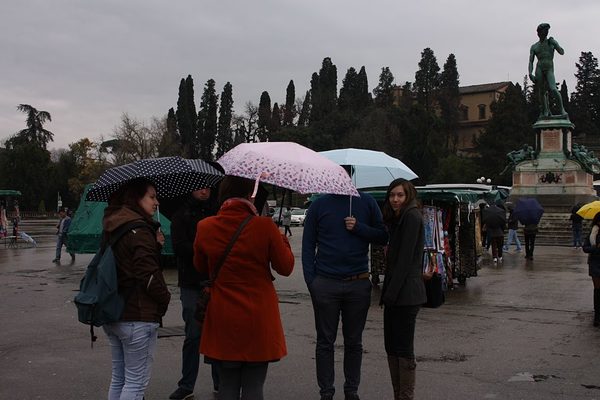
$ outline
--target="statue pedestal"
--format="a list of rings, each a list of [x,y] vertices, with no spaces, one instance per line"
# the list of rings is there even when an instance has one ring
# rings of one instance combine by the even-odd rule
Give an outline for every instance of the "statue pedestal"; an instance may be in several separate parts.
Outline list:
[[[554,118],[540,120],[533,126],[536,131],[536,143],[537,159],[524,161],[517,164],[513,173],[513,186],[511,192],[511,201],[515,201],[520,197],[536,197],[544,207],[547,212],[570,212],[573,205],[579,202],[586,202],[596,200],[596,194],[593,188],[593,175],[585,171],[579,163],[567,158],[566,154],[570,153],[572,144],[571,140],[573,125],[567,118]]]

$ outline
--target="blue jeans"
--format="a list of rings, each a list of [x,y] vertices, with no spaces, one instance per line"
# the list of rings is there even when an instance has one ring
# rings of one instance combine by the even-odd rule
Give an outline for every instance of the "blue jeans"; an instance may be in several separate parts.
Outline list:
[[[182,377],[178,383],[178,387],[193,391],[198,374],[200,361],[199,346],[201,334],[197,323],[194,317],[196,305],[200,290],[196,289],[182,287],[180,290],[180,298],[182,305],[182,315],[185,325],[185,337],[182,349]],[[213,364],[212,369],[213,387],[218,390],[219,384],[218,367]]]
[[[108,400],[143,400],[144,392],[149,383],[157,339],[157,331],[159,324],[154,322],[122,321],[104,325],[103,328],[110,341],[112,357],[112,376],[108,396]]]
[[[582,224],[574,224],[573,226],[572,224],[573,236],[573,243],[574,247],[581,247],[582,245]]]
[[[336,339],[339,321],[341,316],[344,341],[344,372],[345,378],[344,393],[356,393],[359,387],[362,361],[362,335],[371,301],[371,282],[367,279],[348,281],[330,279],[318,275],[309,286],[314,312],[317,336],[316,355],[316,365],[317,379],[321,395],[334,394],[335,390],[334,383],[334,346]]]
[[[515,242],[517,250],[521,252],[521,243],[518,236],[517,231],[514,229],[510,229],[509,228],[507,241],[504,247],[504,250],[509,250],[510,245],[514,242]]]

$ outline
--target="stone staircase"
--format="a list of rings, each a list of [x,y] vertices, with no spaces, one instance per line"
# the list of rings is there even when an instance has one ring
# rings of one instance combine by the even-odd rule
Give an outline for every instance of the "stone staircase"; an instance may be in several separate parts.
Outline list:
[[[536,245],[544,245],[567,246],[571,247],[573,245],[572,236],[571,222],[569,219],[571,213],[561,213],[545,212],[539,224],[539,231],[536,237]],[[589,221],[583,221],[583,234],[589,233]],[[524,246],[522,227],[519,228],[519,238]]]

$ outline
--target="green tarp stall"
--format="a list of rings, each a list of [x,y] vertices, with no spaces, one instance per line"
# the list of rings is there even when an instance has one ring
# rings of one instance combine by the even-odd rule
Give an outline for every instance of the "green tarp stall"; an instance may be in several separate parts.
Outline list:
[[[68,232],[67,251],[80,254],[94,254],[99,250],[102,233],[102,222],[104,210],[107,206],[107,202],[100,202],[86,201],[85,198],[92,185],[91,184],[86,186]],[[162,250],[162,254],[167,255],[173,255],[173,251],[170,232],[171,222],[163,215],[159,213],[161,229],[165,236],[165,244]]]
[[[7,196],[21,196],[21,192],[17,190],[11,190],[3,189],[5,190],[0,189],[0,197]]]

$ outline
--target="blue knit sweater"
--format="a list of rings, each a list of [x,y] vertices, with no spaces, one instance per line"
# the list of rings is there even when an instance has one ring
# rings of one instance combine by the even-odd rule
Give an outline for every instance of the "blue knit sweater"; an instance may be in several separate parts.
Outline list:
[[[368,252],[370,243],[385,245],[388,239],[388,234],[383,222],[381,211],[372,196],[361,192],[359,197],[352,197],[352,214],[357,220],[355,227],[351,232],[346,229],[344,219],[350,212],[350,196],[338,195],[324,195],[313,202],[309,208],[305,220],[302,248],[302,260],[305,283],[310,284],[317,274],[336,279],[341,279],[368,271]]]

